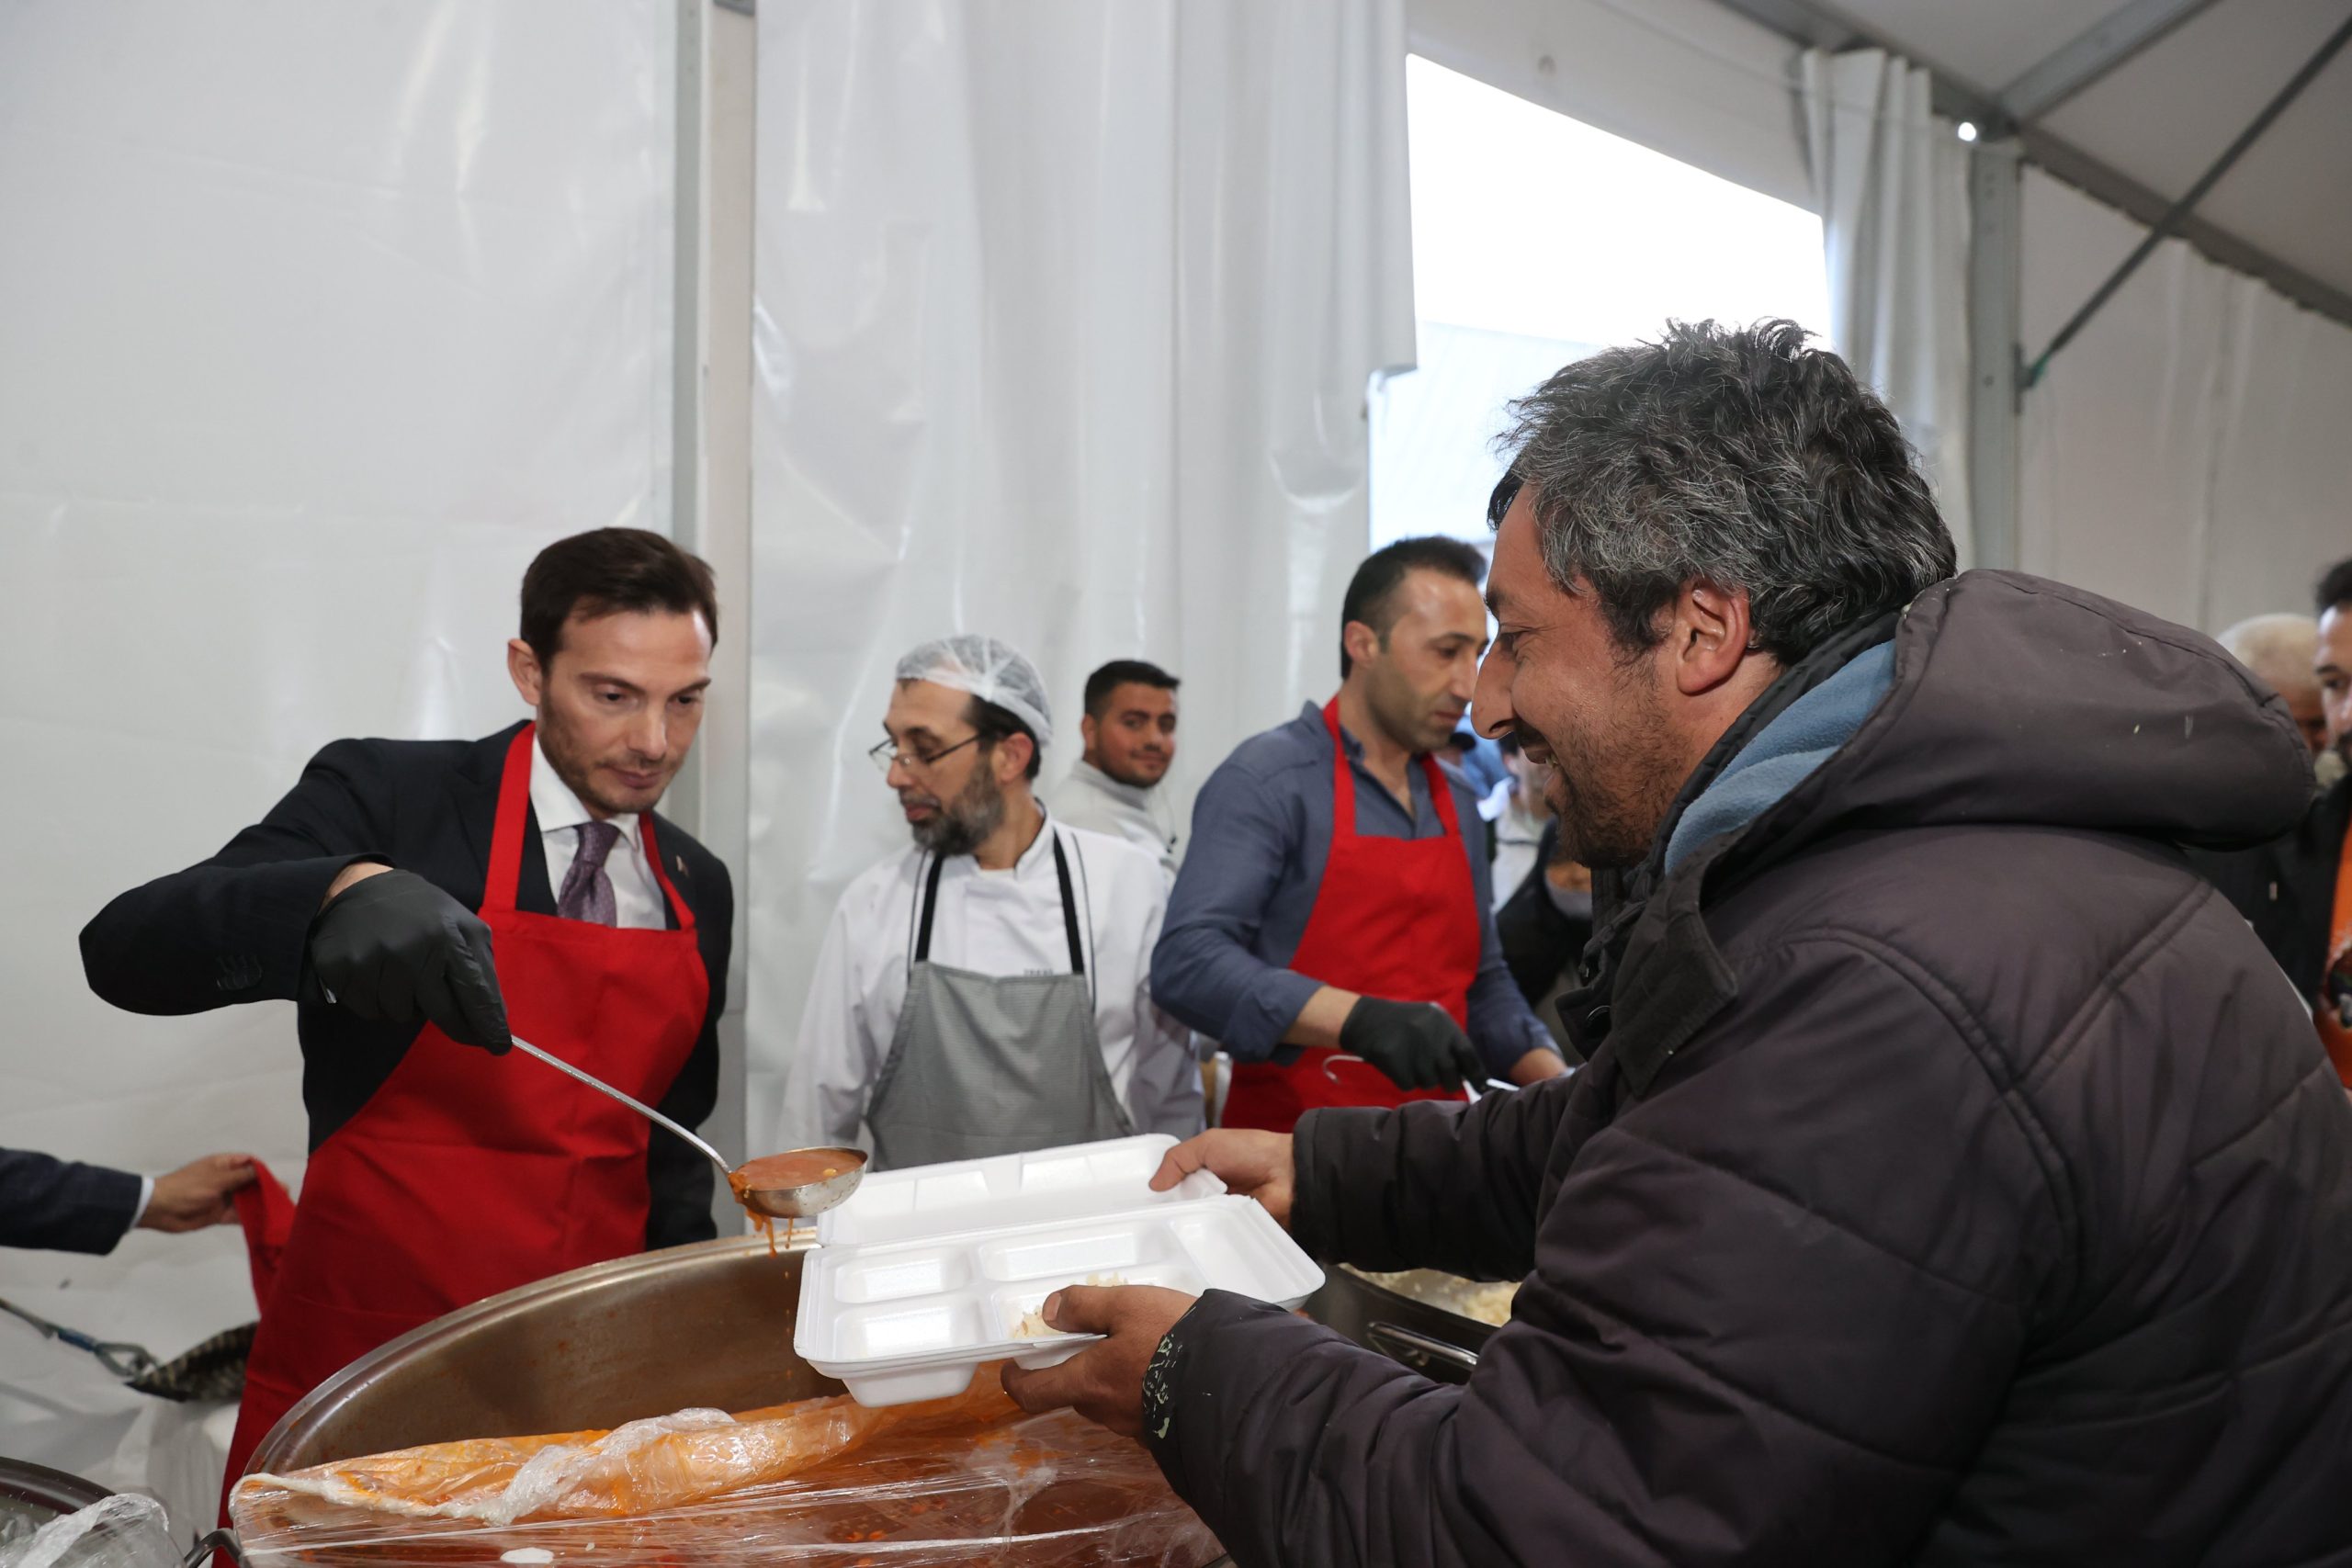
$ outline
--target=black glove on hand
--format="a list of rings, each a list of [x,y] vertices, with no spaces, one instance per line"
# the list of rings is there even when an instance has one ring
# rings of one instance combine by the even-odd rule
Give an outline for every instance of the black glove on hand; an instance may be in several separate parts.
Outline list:
[[[1464,1032],[1444,1010],[1433,1004],[1360,997],[1340,1029],[1340,1048],[1362,1057],[1404,1089],[1459,1089],[1465,1079],[1483,1080],[1486,1069]]]
[[[356,882],[329,904],[314,920],[309,942],[311,969],[332,1000],[362,1019],[398,1022],[430,1021],[454,1040],[503,1055],[510,1046],[509,1025],[492,960],[490,930],[476,915],[433,884],[412,873],[391,870]]]

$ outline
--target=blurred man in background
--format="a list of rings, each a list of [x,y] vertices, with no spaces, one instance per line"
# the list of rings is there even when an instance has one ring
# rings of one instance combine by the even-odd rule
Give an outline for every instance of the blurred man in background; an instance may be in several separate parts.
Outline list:
[[[1176,754],[1179,679],[1147,660],[1121,660],[1103,664],[1086,682],[1080,727],[1083,756],[1046,799],[1050,810],[1063,823],[1122,839],[1155,855],[1171,884],[1182,861],[1178,815],[1162,786]]]
[[[2230,852],[2191,852],[2191,859],[2244,915],[2313,1012],[2315,1027],[2343,1082],[2352,1089],[2352,882],[2344,866],[2352,834],[2352,780],[2343,766],[2352,747],[2352,558],[2324,573],[2315,592],[2318,619],[2306,643],[2297,616],[2262,617],[2224,633],[2224,645],[2260,678],[2275,686],[2307,735],[2314,707],[2335,776],[2293,830],[2263,845]],[[2290,660],[2299,650],[2312,663],[2311,680],[2299,681]]]
[[[1498,911],[1507,904],[1532,871],[1543,863],[1539,853],[1550,818],[1550,807],[1543,794],[1543,772],[1526,758],[1517,735],[1505,735],[1498,745],[1507,774],[1481,804],[1481,814],[1489,820],[1495,846],[1491,875],[1491,894]]]
[[[2282,698],[2316,760],[2334,758],[2317,671],[2319,626],[2313,616],[2283,613],[2256,616],[2233,626],[2217,637],[2222,646]],[[2336,758],[2324,781],[2332,783],[2343,765]]]

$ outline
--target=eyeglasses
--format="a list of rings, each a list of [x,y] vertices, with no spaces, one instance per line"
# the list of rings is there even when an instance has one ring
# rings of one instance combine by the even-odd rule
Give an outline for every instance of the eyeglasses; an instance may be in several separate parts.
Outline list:
[[[983,739],[982,736],[976,734],[962,742],[928,754],[902,750],[891,739],[886,739],[868,750],[865,757],[886,776],[894,766],[904,765],[911,771],[929,771],[948,756]]]

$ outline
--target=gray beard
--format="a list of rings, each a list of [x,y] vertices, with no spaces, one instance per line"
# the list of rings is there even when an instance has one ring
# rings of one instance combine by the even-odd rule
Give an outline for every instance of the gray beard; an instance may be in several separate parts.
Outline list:
[[[970,854],[1001,825],[1005,809],[1003,795],[985,768],[978,770],[956,800],[944,802],[939,814],[930,821],[910,825],[916,846],[943,859]]]

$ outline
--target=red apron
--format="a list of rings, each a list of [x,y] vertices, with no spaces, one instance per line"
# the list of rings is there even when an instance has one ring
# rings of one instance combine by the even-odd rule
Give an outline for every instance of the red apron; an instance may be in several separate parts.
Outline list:
[[[1360,836],[1356,829],[1355,779],[1341,736],[1336,696],[1322,712],[1335,749],[1332,838],[1316,902],[1289,968],[1324,984],[1368,997],[1436,1003],[1466,1028],[1467,994],[1481,960],[1481,930],[1475,890],[1450,786],[1432,757],[1419,758],[1444,832],[1441,837],[1409,840]],[[1290,1132],[1305,1110],[1330,1106],[1391,1107],[1414,1100],[1462,1100],[1460,1091],[1403,1091],[1376,1068],[1328,1047],[1308,1047],[1290,1065],[1237,1063],[1221,1125]]]
[[[382,1087],[314,1152],[254,1343],[226,1473],[232,1487],[266,1432],[305,1394],[352,1360],[456,1308],[555,1273],[643,1250],[650,1202],[646,1165],[650,1124],[625,1107],[519,1054],[497,1059],[426,1024]],[[640,1100],[657,1103],[687,1060],[702,1028],[709,991],[691,911],[663,873],[650,814],[639,819],[646,853],[680,929],[624,929],[517,910],[535,732],[527,725],[512,742],[503,772],[481,916],[492,931],[498,976],[513,1031]]]

